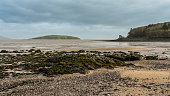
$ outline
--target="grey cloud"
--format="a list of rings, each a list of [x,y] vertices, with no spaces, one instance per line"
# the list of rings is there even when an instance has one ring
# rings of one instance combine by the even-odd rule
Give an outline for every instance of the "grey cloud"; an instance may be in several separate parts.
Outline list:
[[[80,26],[68,24],[59,24],[53,23],[55,24],[47,23],[39,23],[29,24],[11,23],[6,23],[0,20],[0,30],[1,28],[0,35],[2,36],[10,38],[16,38],[20,39],[36,37],[37,36],[50,35],[54,34],[61,35],[71,35],[79,37],[83,39],[109,39],[118,38],[116,37],[120,34],[124,35],[125,31],[126,33],[128,29],[129,31],[129,28],[125,28],[109,26],[97,25],[86,25]]]
[[[162,22],[170,19],[169,9],[170,1],[166,0],[161,0],[163,1],[157,0],[1,0],[0,3],[0,20],[1,18],[4,22],[23,23],[39,23],[43,22],[54,23],[66,23],[82,25],[96,25],[100,24],[102,25],[121,26],[133,26],[145,24],[149,23]]]
[[[169,21],[170,19],[170,0],[0,0],[0,35],[5,36],[12,38],[30,38],[42,35],[54,34],[63,35],[72,35],[80,37],[84,39],[111,39],[116,38],[120,34],[126,36],[129,29],[135,27],[155,23]]]

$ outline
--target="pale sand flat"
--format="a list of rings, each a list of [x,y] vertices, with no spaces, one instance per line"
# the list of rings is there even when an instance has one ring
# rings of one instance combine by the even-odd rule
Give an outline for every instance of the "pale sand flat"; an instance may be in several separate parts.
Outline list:
[[[130,47],[120,47],[118,48],[97,48],[85,49],[81,49],[67,50],[63,50],[66,51],[77,51],[81,50],[90,51],[116,51],[119,50],[117,51],[121,50],[119,51],[124,50],[130,50],[135,51],[133,50],[137,51],[144,50],[150,50],[148,48],[144,48]]]
[[[170,82],[170,79],[168,81],[168,77],[169,79],[170,77],[170,71],[161,71],[147,70],[143,71],[145,70],[139,71],[141,70],[123,70],[125,71],[121,70],[120,72],[120,69],[116,69],[119,70],[120,73],[122,77],[129,77],[135,79],[135,78],[138,79],[149,79],[153,82],[159,83],[163,83]]]

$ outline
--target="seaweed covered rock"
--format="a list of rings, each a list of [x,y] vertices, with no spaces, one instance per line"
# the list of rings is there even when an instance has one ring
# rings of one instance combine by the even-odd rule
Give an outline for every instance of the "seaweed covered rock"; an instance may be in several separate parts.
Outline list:
[[[107,57],[120,60],[123,61],[128,61],[141,60],[144,58],[142,55],[139,54],[141,53],[129,51],[129,53],[121,52],[116,52],[113,54],[107,54],[106,57]]]
[[[128,66],[133,64],[126,64],[125,61],[141,60],[141,59],[145,57],[139,54],[141,53],[136,52],[132,52],[130,51],[126,53],[124,52],[109,52],[89,51],[84,51],[84,50],[68,52],[63,51],[61,52],[42,52],[41,50],[31,49],[30,48],[31,51],[28,50],[27,52],[31,54],[24,54],[10,55],[8,54],[0,55],[0,69],[4,71],[0,73],[2,78],[3,77],[7,75],[4,75],[5,70],[10,70],[14,73],[16,69],[23,72],[28,72],[28,75],[30,71],[30,73],[43,74],[47,76],[51,76],[61,74],[65,74],[80,73],[84,74],[85,73],[89,70],[94,70],[100,68],[113,68],[116,66]]]
[[[9,51],[5,50],[1,50],[0,53],[9,53]]]
[[[145,56],[145,59],[148,60],[158,60],[158,56]]]
[[[59,57],[55,56],[47,59],[42,65],[40,69],[38,69],[38,72],[43,73],[47,75],[52,75],[63,74],[80,73],[86,73],[88,69],[89,70],[92,70],[97,69],[102,67],[107,68],[114,68],[116,66],[124,66],[125,64],[126,63],[117,59],[111,59],[103,56],[91,55],[75,55],[74,53],[74,56],[70,55],[60,56]]]

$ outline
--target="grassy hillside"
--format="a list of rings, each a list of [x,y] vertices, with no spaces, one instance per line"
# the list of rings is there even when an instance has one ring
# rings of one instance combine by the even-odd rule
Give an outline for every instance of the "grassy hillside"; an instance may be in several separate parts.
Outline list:
[[[151,24],[147,26],[140,27],[132,29],[130,31],[128,34],[127,38],[133,39],[138,38],[148,39],[152,39],[155,38],[153,39],[162,38],[170,38],[170,22],[164,22],[166,23]]]
[[[31,39],[79,39],[81,38],[71,36],[59,35],[46,35],[48,36],[44,36],[33,38]]]

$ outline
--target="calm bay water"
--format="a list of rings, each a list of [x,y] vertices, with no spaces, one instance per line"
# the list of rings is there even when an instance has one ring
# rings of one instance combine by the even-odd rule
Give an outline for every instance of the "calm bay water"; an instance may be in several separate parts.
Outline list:
[[[66,50],[79,49],[83,49],[100,48],[109,48],[126,47],[137,47],[154,48],[170,48],[170,42],[105,42],[101,41],[83,40],[0,40],[0,50],[4,49],[9,50],[24,50],[29,49],[33,47],[35,47],[39,49],[48,50]]]

